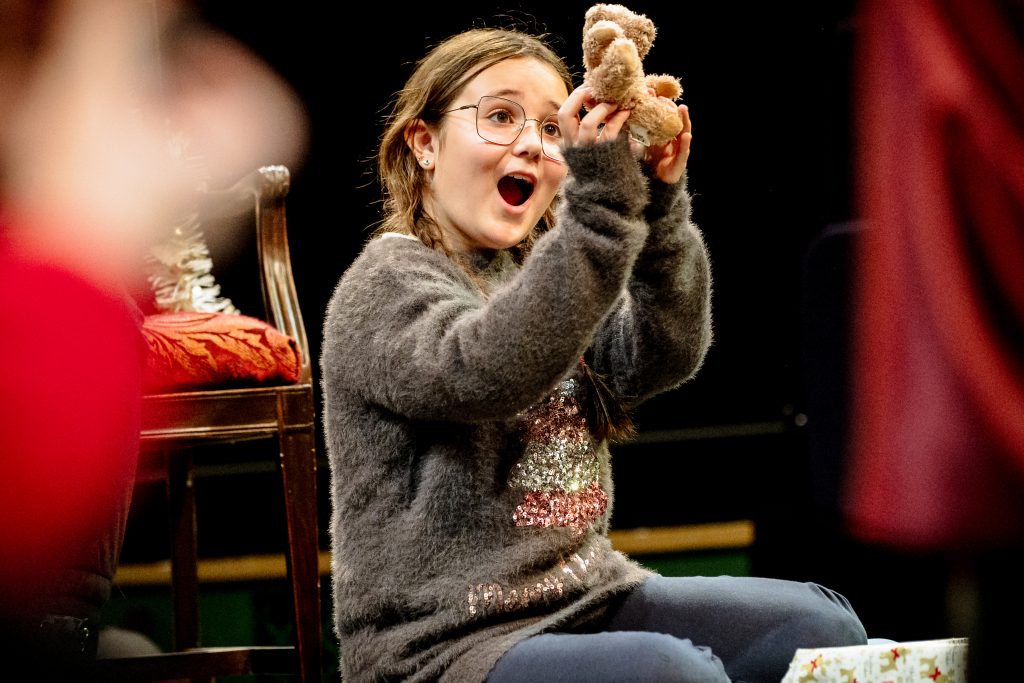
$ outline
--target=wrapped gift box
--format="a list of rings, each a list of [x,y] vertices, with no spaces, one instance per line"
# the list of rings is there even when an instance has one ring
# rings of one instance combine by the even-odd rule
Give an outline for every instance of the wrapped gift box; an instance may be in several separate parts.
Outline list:
[[[875,643],[860,646],[797,649],[782,683],[966,683],[967,638],[937,640]]]

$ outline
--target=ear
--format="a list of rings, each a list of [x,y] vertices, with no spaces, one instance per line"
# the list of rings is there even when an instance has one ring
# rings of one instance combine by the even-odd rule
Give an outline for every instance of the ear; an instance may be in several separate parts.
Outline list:
[[[405,131],[405,140],[419,163],[427,160],[432,164],[436,156],[435,133],[422,119],[416,119],[416,121],[410,124]]]

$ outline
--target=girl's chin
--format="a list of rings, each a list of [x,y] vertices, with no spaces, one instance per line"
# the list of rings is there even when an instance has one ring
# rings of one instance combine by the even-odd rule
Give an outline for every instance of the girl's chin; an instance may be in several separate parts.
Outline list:
[[[490,249],[506,249],[514,247],[519,244],[526,238],[529,233],[529,228],[519,226],[515,226],[489,232],[482,241],[486,243]]]
[[[496,246],[493,248],[502,249],[507,249],[512,248],[520,244],[528,236],[528,231],[520,231],[503,239],[497,240],[494,243],[501,246]]]
[[[478,224],[473,228],[461,230],[450,236],[455,238],[452,242],[462,245],[456,249],[462,251],[497,250],[512,248],[518,245],[529,235],[532,225],[525,219],[512,221],[504,220],[493,220],[487,224]]]

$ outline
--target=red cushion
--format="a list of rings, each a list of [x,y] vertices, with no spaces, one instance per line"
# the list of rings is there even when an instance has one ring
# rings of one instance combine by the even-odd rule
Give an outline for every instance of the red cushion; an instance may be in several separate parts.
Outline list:
[[[296,341],[265,322],[248,316],[222,313],[175,312],[149,315],[143,321],[143,331],[148,347],[145,377],[145,389],[148,393],[246,386],[261,384],[286,384],[298,382],[301,360]]]

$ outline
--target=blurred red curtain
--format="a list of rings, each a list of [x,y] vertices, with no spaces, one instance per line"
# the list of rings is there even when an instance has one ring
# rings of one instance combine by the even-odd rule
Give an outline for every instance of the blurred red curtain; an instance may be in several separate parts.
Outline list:
[[[856,270],[852,438],[845,501],[850,530],[865,540],[918,549],[982,548],[1024,538],[1024,37],[1024,4],[991,0],[867,0],[859,6],[855,109],[860,210],[868,225],[859,248]]]

